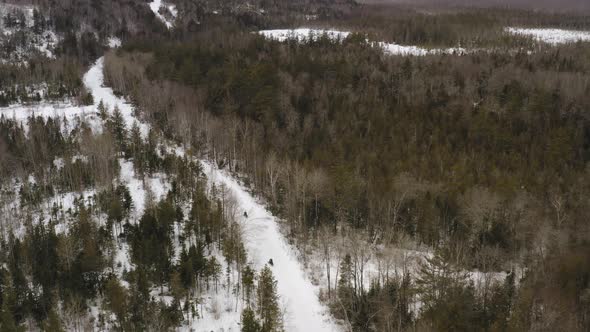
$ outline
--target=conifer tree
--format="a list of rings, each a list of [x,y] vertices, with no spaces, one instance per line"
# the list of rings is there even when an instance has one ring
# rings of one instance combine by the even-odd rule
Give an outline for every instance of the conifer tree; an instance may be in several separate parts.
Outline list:
[[[256,317],[255,313],[252,309],[248,307],[243,310],[241,320],[241,324],[242,326],[241,331],[244,332],[261,332],[262,328]]]
[[[257,310],[261,320],[262,326],[262,331],[267,332],[271,332],[282,331],[282,323],[281,314],[277,292],[277,282],[274,277],[271,270],[267,265],[261,271],[259,277],[257,292],[258,301],[257,306]]]

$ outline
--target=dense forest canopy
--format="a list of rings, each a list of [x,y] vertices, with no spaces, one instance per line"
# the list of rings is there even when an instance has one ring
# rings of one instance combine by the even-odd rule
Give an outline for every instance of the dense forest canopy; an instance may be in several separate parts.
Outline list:
[[[92,110],[84,120],[33,114],[24,122],[0,115],[0,294],[0,330],[95,328],[109,330],[169,330],[227,312],[237,314],[242,331],[289,331],[280,302],[272,257],[260,270],[252,267],[244,221],[249,219],[227,187],[212,185],[200,160],[209,160],[224,174],[235,177],[277,217],[287,240],[319,289],[321,300],[344,331],[587,331],[590,323],[590,42],[555,45],[505,31],[508,26],[590,30],[590,17],[582,11],[565,13],[506,8],[468,8],[452,6],[369,5],[348,1],[254,1],[246,5],[239,2],[169,1],[179,11],[169,29],[144,1],[32,1],[43,28],[16,27],[29,39],[48,29],[60,36],[53,58],[35,52],[23,63],[0,62],[0,107],[57,103]],[[255,32],[263,28],[322,27],[352,32],[340,41],[327,35],[301,40],[271,40]],[[132,104],[112,105],[97,99],[86,75],[104,53],[104,84]],[[459,54],[391,55],[370,43],[379,41],[424,47],[463,47],[471,51]],[[221,294],[232,301],[224,310],[206,301]],[[110,39],[122,40],[122,47],[111,50]]]

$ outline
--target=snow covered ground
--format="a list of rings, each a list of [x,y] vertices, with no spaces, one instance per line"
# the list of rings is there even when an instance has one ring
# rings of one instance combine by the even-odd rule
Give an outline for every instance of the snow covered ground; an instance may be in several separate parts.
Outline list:
[[[142,216],[146,206],[146,199],[147,191],[149,190],[153,196],[155,202],[158,202],[164,199],[171,187],[170,183],[166,178],[166,174],[157,173],[144,179],[137,178],[132,162],[121,158],[119,159],[120,171],[120,181],[127,186],[133,201],[134,209],[131,221],[137,221]]]
[[[283,42],[289,40],[294,40],[301,42],[312,40],[316,40],[323,36],[325,36],[336,42],[340,42],[347,38],[351,33],[346,31],[302,28],[296,29],[286,29],[264,30],[258,31],[258,33],[268,39]],[[460,47],[442,48],[427,48],[410,45],[400,45],[395,43],[379,42],[375,42],[366,40],[368,45],[381,48],[387,55],[414,56],[439,55],[443,54],[452,55],[464,55],[481,51],[486,52],[494,52],[494,49],[468,49]],[[581,41],[586,42],[590,41],[590,31],[582,31],[555,29],[536,29],[516,28],[509,27],[504,30],[509,34],[533,37],[536,40],[555,45],[570,43]],[[523,50],[509,50],[508,52],[516,53]],[[529,51],[526,53],[530,54],[533,52]]]
[[[117,48],[121,46],[122,44],[121,40],[117,37],[112,36],[107,39],[107,46],[111,48]]]
[[[61,38],[52,30],[46,29],[37,33],[33,33],[34,19],[34,11],[36,7],[31,5],[0,3],[0,44],[14,36],[18,33],[22,33],[19,38],[25,38],[25,42],[20,41],[14,49],[9,48],[8,57],[0,58],[0,63],[26,63],[28,57],[34,53],[38,53],[48,58],[54,58],[54,51]],[[9,15],[13,15],[16,13],[23,13],[24,21],[10,27],[6,25],[6,20]]]
[[[344,31],[317,29],[303,28],[298,29],[287,29],[265,30],[258,31],[258,33],[268,39],[275,40],[282,42],[289,40],[295,40],[299,42],[303,42],[309,40],[316,40],[325,35],[333,41],[342,41],[350,35],[350,32]],[[416,46],[406,46],[393,43],[379,42],[371,42],[367,39],[367,43],[372,46],[381,48],[385,53],[390,55],[413,56],[422,56],[434,54],[451,54],[462,55],[468,53],[467,49],[461,48],[448,48],[444,49],[440,48],[429,49]]]
[[[286,311],[285,326],[287,331],[336,331],[340,330],[318,298],[319,289],[310,282],[296,256],[294,248],[290,247],[281,233],[274,217],[230,175],[215,168],[208,161],[200,161],[209,180],[221,184],[225,184],[237,200],[239,211],[247,211],[249,218],[243,222],[246,234],[245,245],[254,268],[260,269],[271,257],[274,262],[273,272],[278,282],[278,293]],[[100,58],[84,77],[84,83],[94,97],[95,103],[101,100],[110,105],[118,105],[128,127],[136,122],[144,132],[149,131],[149,126],[139,121],[135,116],[133,106],[125,102],[125,100],[114,95],[112,89],[103,86],[103,58]],[[192,327],[198,331],[239,331],[240,312],[228,311],[222,309],[222,314],[218,317],[210,317],[193,321]],[[142,196],[142,190],[134,177],[131,163],[121,162],[121,177],[128,185],[137,208],[142,209],[139,197]],[[166,192],[167,184],[155,180],[150,183],[152,189],[161,195]],[[118,261],[125,265],[127,254],[124,247],[117,255]],[[222,308],[227,306],[226,300],[222,297],[214,298]],[[177,148],[176,153],[184,154],[183,149]]]
[[[469,53],[468,49],[460,48],[440,48],[428,49],[416,46],[408,46],[400,45],[393,43],[378,42],[377,45],[383,49],[386,54],[394,55],[411,56],[421,56],[441,54],[458,55],[464,55]]]
[[[83,122],[87,123],[94,133],[98,133],[102,132],[102,123],[94,106],[77,106],[70,102],[58,103],[42,102],[38,104],[26,105],[21,104],[13,105],[8,107],[0,108],[0,117],[14,120],[22,124],[26,133],[28,130],[28,120],[30,116],[41,117],[46,120],[50,118],[63,120],[67,120],[62,122],[62,131],[65,135],[75,126]]]
[[[574,43],[579,41],[586,42],[590,42],[590,31],[565,30],[561,29],[534,28],[521,28],[509,27],[504,30],[509,34],[533,37],[535,40],[555,45],[561,44]]]
[[[111,113],[115,107],[118,107],[125,122],[127,129],[132,128],[134,124],[138,124],[143,138],[147,137],[149,130],[149,126],[136,118],[133,106],[123,98],[115,96],[111,88],[103,86],[104,82],[103,67],[104,69],[104,58],[100,57],[96,62],[84,76],[83,78],[83,82],[86,87],[91,93],[93,97],[95,107],[98,107],[101,100]]]
[[[239,206],[238,211],[246,211],[248,216],[243,222],[243,226],[245,234],[245,245],[252,263],[256,269],[261,269],[271,258],[274,265],[272,269],[274,275],[278,282],[278,293],[286,311],[285,320],[285,327],[287,331],[299,331],[303,332],[312,331],[336,331],[340,330],[318,298],[319,288],[313,285],[305,274],[304,269],[296,256],[296,251],[286,241],[280,231],[274,216],[228,173],[219,170],[207,161],[201,161],[202,166],[209,180],[215,183],[224,184],[236,198]]]
[[[167,4],[160,0],[154,0],[149,3],[150,8],[157,18],[163,22],[166,26],[169,29],[173,27],[173,20],[177,17],[178,13],[175,5],[171,4]],[[166,8],[172,17],[172,20],[166,17],[159,12],[162,7]]]
[[[300,42],[308,40],[316,40],[322,37],[322,36],[326,36],[332,40],[337,40],[341,41],[349,36],[350,32],[333,30],[314,29],[306,28],[301,28],[297,29],[286,29],[262,30],[257,32],[266,38],[283,42],[287,40],[296,40]]]
[[[143,138],[148,136],[150,126],[137,120],[135,116],[133,107],[123,98],[115,96],[111,88],[104,87],[103,65],[103,58],[100,58],[97,62],[83,77],[83,82],[88,89],[92,93],[94,101],[94,105],[88,106],[80,106],[76,105],[72,102],[44,102],[28,105],[18,104],[0,108],[0,117],[4,117],[8,119],[12,119],[22,124],[26,131],[28,127],[27,123],[30,116],[40,117],[47,119],[51,118],[55,119],[66,120],[62,122],[62,131],[65,135],[75,126],[84,122],[91,128],[94,133],[98,133],[102,132],[102,121],[98,115],[98,105],[102,101],[111,115],[115,107],[118,107],[125,121],[125,125],[129,130],[136,123],[139,127]]]

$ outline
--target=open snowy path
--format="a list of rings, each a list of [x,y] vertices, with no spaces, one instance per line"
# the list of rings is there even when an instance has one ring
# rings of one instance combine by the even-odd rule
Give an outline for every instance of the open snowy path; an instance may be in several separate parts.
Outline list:
[[[288,245],[280,231],[273,215],[249,193],[229,174],[216,168],[210,162],[200,161],[209,180],[219,184],[224,184],[231,192],[238,202],[240,218],[244,210],[248,216],[243,224],[245,235],[245,245],[251,261],[256,269],[261,269],[272,257],[273,263],[272,271],[278,282],[277,289],[282,303],[286,310],[285,321],[286,331],[314,332],[318,331],[336,331],[340,330],[331,317],[324,306],[319,302],[318,295],[319,288],[311,284],[298,260],[292,247]]]
[[[115,107],[118,107],[125,122],[127,129],[131,129],[135,123],[139,126],[141,133],[144,138],[148,136],[149,129],[148,125],[139,121],[135,116],[134,107],[123,98],[116,96],[111,88],[104,86],[104,76],[103,72],[104,64],[104,57],[100,57],[96,62],[83,77],[84,84],[93,96],[94,104],[97,108],[101,100],[111,113]]]
[[[251,261],[256,269],[260,269],[272,257],[274,265],[272,269],[278,283],[277,287],[281,302],[286,311],[285,320],[285,330],[291,332],[308,332],[339,331],[340,329],[328,313],[326,307],[321,304],[318,298],[318,287],[314,286],[306,276],[303,268],[297,259],[294,249],[287,244],[272,214],[268,211],[229,174],[214,167],[208,161],[200,161],[209,180],[219,184],[225,184],[237,200],[240,217],[245,210],[249,217],[244,221],[245,245]],[[149,130],[149,126],[137,119],[132,105],[126,102],[124,98],[116,97],[111,88],[102,86],[104,82],[103,69],[104,61],[101,57],[90,69],[83,79],[84,83],[94,97],[95,106],[101,100],[112,108],[118,106],[128,128],[135,123],[139,125],[144,134]],[[234,321],[223,321],[225,331],[232,330],[238,328],[239,318],[237,315]],[[177,148],[176,153],[185,154],[182,149]],[[199,322],[195,321],[195,326],[199,332]]]

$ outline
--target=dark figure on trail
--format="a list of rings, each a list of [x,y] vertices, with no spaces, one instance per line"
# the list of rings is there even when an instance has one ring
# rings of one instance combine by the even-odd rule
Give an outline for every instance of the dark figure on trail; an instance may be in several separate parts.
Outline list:
[[[268,262],[268,263],[270,266],[274,266],[273,259],[271,258]]]
[[[248,215],[246,211],[245,211],[243,215],[244,215],[245,218],[248,218]]]

